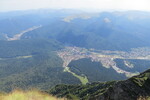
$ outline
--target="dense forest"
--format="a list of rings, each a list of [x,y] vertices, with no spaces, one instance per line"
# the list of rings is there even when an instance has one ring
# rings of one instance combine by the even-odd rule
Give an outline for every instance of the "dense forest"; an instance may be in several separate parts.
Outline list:
[[[116,79],[114,80],[119,80],[126,79],[126,76],[124,74],[120,74],[115,71],[114,69],[110,68],[108,68],[108,69],[103,66],[100,62],[92,62],[91,59],[88,59],[84,58],[86,59],[82,59],[74,61],[73,60],[70,64],[69,62],[68,68],[69,66],[71,71],[76,73],[77,74],[83,76],[81,75],[85,75],[88,78],[89,82],[104,81],[110,81]]]
[[[1,54],[0,63],[0,91],[5,91],[7,92],[12,90],[16,88],[26,89],[30,88],[34,88],[45,89],[53,86],[56,84],[64,83],[69,84],[74,84],[79,83],[81,82],[69,73],[67,72],[63,72],[62,61],[56,54],[55,51],[60,49],[63,48],[60,44],[55,41],[51,40],[21,40],[19,41],[14,41],[10,42],[8,41],[4,41],[0,42],[2,47],[0,49],[1,51],[0,56]]]

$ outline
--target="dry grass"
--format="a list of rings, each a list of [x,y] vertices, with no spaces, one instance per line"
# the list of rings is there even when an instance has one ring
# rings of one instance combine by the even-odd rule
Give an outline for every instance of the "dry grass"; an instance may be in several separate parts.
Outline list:
[[[65,100],[63,99],[57,98],[49,95],[45,93],[40,92],[36,90],[28,91],[14,90],[16,91],[11,92],[13,93],[5,94],[0,94],[0,100]]]

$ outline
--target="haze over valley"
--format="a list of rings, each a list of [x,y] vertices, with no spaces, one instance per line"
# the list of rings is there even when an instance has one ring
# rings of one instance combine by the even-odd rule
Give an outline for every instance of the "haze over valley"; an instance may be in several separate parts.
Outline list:
[[[0,93],[0,99],[5,100],[4,98],[9,96],[4,94],[12,92],[10,96],[16,93],[20,93],[23,95],[28,95],[28,92],[21,92],[24,91],[28,91],[34,89],[33,92],[43,98],[42,94],[49,98],[48,94],[55,96],[62,99],[85,100],[149,100],[150,96],[150,87],[149,89],[150,81],[150,40],[150,11],[140,11],[138,8],[129,10],[91,10],[83,10],[71,8],[70,10],[68,5],[67,8],[61,9],[45,9],[27,10],[27,8],[21,8],[17,11],[14,11],[19,8],[11,8],[15,10],[13,11],[4,7],[3,8],[5,12],[0,12]],[[133,90],[137,88],[137,92]],[[21,91],[15,89],[21,89]],[[36,91],[42,91],[37,93]],[[5,3],[9,2],[2,2]]]

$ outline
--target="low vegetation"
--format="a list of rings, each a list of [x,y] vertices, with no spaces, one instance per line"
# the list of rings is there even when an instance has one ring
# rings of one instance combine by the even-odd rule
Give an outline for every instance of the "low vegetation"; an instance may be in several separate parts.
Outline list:
[[[58,85],[49,91],[47,92],[55,96],[60,97],[65,97],[71,99],[77,98],[80,100],[149,100],[150,92],[150,69],[146,71],[137,76],[135,76],[129,79],[123,81],[119,81],[103,82],[98,82],[92,83],[85,85]]]
[[[89,82],[87,77],[84,75],[85,76],[81,75],[83,76],[78,75],[70,70],[68,66],[67,68],[66,66],[65,71],[70,73],[81,81],[81,83],[85,85],[86,84]]]
[[[99,82],[95,82],[90,84],[84,85],[67,85],[61,84],[63,85],[58,85],[49,91],[47,92],[58,97],[65,97],[71,99],[75,100],[73,99],[78,98],[77,100],[81,99],[84,100],[88,100],[88,98],[94,97],[94,96],[105,93],[109,87],[110,87],[116,82],[114,81],[110,82],[105,82],[101,83]]]
[[[26,91],[16,90],[8,94],[0,94],[0,100],[65,100],[63,99],[54,97],[42,92],[40,92],[36,90]]]

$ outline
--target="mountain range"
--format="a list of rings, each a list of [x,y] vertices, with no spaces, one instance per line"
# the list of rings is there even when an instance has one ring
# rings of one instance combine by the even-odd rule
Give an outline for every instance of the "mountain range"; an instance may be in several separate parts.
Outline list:
[[[125,80],[133,76],[137,75],[146,70],[150,68],[150,40],[149,42],[150,34],[150,13],[141,11],[130,11],[98,12],[88,12],[76,10],[57,10],[52,9],[48,10],[36,10],[22,11],[6,12],[0,13],[0,91],[9,92],[17,88],[20,88],[24,90],[32,88],[36,88],[40,90],[45,91],[53,87],[58,84],[71,84],[76,86],[85,85],[85,87],[92,85],[96,85],[103,84],[98,82],[106,82],[106,87],[112,85],[116,88],[113,84],[122,84],[120,80]],[[106,81],[113,81],[107,83]],[[100,96],[99,98],[106,98]],[[95,99],[95,96],[91,97]]]

